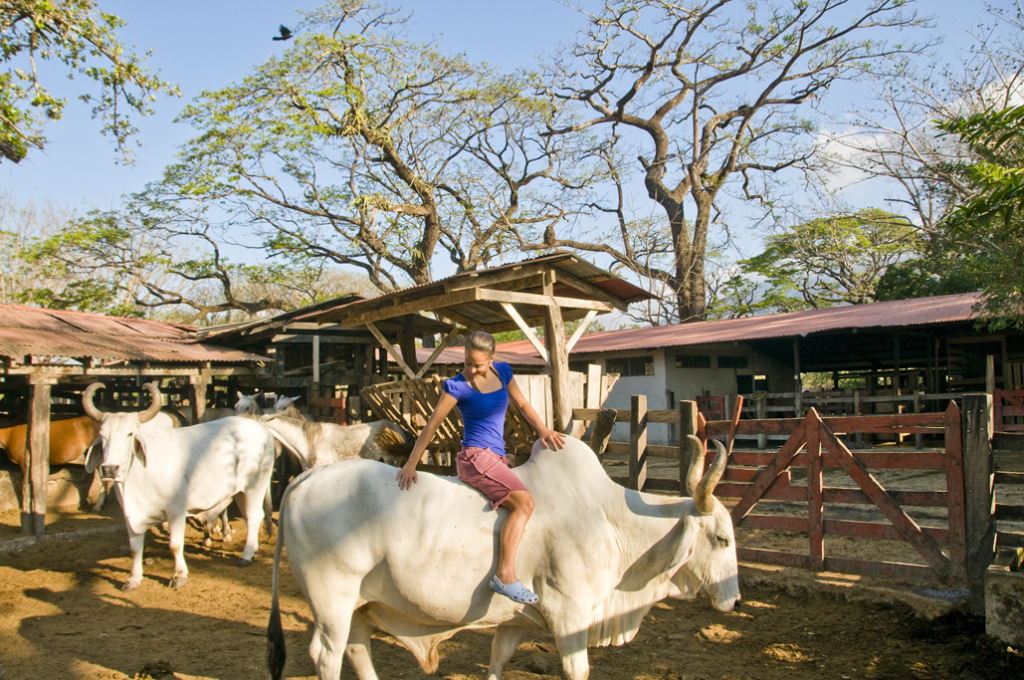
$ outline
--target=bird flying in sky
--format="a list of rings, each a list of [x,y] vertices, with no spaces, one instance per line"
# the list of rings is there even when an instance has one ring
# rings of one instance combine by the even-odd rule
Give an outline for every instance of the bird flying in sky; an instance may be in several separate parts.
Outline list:
[[[292,33],[290,29],[283,25],[279,25],[280,36],[274,36],[272,40],[278,41],[282,41],[290,39],[292,37]]]

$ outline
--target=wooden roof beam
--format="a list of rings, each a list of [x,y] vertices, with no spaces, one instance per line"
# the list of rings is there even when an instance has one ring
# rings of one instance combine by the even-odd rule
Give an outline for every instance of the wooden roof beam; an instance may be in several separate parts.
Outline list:
[[[420,367],[415,376],[416,379],[421,379],[443,350],[448,347],[456,335],[459,329],[454,326],[426,361]]]
[[[544,361],[550,363],[548,352],[544,346],[531,328],[513,306],[511,303],[501,303],[502,307],[513,320],[524,334]]]
[[[401,355],[372,322],[365,323],[366,326],[393,360],[398,364],[410,379],[416,379],[416,375],[404,360]]]
[[[599,313],[595,310],[590,310],[581,322],[571,337],[566,344],[566,352],[569,353],[595,317]]]
[[[560,270],[555,272],[555,281],[561,284],[565,284],[606,303],[619,310],[624,312],[628,307],[628,303],[621,299],[617,298],[598,286],[565,271]]]
[[[525,293],[478,288],[479,299],[501,303],[533,305],[544,308],[555,306],[562,308],[595,310],[603,312],[609,312],[613,311],[611,306],[601,301],[562,297],[550,295]]]

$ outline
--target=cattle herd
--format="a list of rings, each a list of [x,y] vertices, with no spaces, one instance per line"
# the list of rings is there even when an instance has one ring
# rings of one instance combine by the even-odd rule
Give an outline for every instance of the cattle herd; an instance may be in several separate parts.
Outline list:
[[[87,450],[86,465],[116,490],[126,521],[133,568],[122,589],[138,588],[142,579],[144,537],[150,527],[166,522],[175,567],[170,587],[183,587],[189,578],[183,550],[187,518],[198,517],[209,534],[233,501],[241,508],[248,532],[238,566],[250,565],[258,548],[260,526],[272,531],[271,479],[282,451],[294,456],[304,471],[288,484],[279,509],[266,660],[273,679],[282,677],[285,651],[278,600],[281,555],[285,555],[314,615],[310,653],[320,680],[337,680],[345,656],[360,680],[376,679],[369,639],[374,628],[390,633],[413,653],[425,673],[437,670],[439,644],[465,628],[495,628],[487,680],[498,680],[527,629],[545,629],[553,635],[567,678],[583,680],[589,675],[587,647],[625,644],[633,638],[649,609],[661,599],[708,596],[716,610],[731,611],[739,602],[735,540],[730,514],[712,494],[729,458],[723,446],[706,473],[697,459],[686,481],[691,497],[679,498],[631,491],[613,483],[587,445],[571,437],[559,452],[535,445],[529,461],[515,470],[534,496],[536,508],[521,545],[516,568],[525,585],[541,596],[538,604],[524,605],[494,594],[487,583],[496,566],[498,540],[504,511],[493,512],[483,494],[455,479],[423,473],[413,489],[400,491],[393,464],[404,460],[412,449],[414,435],[389,420],[350,426],[308,422],[287,397],[278,400],[273,413],[262,413],[255,396],[241,395],[233,415],[213,413],[196,425],[182,426],[161,410],[162,396],[156,385],[146,384],[153,405],[140,412],[103,412],[93,402],[101,383],[93,383],[82,394],[86,417],[76,424],[78,456]],[[64,462],[52,443],[71,439],[51,437],[51,461]],[[10,437],[0,443],[15,458]]]

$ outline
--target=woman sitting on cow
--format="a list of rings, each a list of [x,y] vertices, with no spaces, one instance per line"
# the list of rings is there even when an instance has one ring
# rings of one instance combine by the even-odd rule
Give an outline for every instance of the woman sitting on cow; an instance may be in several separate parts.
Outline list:
[[[535,604],[539,597],[525,587],[515,574],[516,553],[527,523],[534,509],[534,498],[512,470],[505,451],[504,432],[505,413],[511,398],[528,422],[534,427],[545,446],[556,450],[562,448],[566,436],[547,427],[520,390],[507,363],[494,361],[495,341],[489,333],[478,331],[469,335],[466,342],[464,369],[456,377],[445,380],[443,386],[444,393],[417,440],[409,458],[397,476],[400,488],[406,490],[417,481],[416,466],[438,427],[453,407],[457,407],[465,425],[462,447],[455,460],[459,479],[484,493],[494,509],[504,506],[510,513],[501,530],[498,568],[490,583],[491,589],[520,603]]]

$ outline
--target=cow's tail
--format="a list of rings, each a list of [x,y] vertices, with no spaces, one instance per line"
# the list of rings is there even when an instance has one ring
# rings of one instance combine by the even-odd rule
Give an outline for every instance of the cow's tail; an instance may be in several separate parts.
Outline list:
[[[286,504],[282,501],[279,517],[279,528],[276,543],[272,576],[272,599],[270,615],[267,631],[267,642],[266,657],[268,670],[272,680],[281,680],[286,660],[286,648],[280,614],[278,594],[280,567],[284,537],[284,517]]]
[[[270,487],[268,484],[264,499],[264,530],[267,536],[272,538],[274,526],[272,514],[273,510],[273,506]]]

